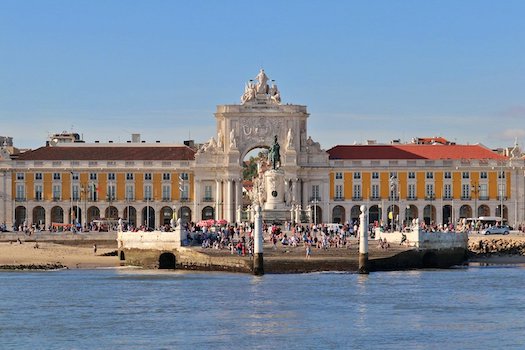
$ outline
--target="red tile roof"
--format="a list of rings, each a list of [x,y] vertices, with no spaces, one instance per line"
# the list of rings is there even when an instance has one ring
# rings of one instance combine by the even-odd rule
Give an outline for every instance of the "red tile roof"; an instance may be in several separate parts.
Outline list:
[[[404,144],[402,145],[338,145],[328,150],[330,159],[380,160],[379,159],[391,160],[396,159],[425,159],[432,160],[447,159],[451,160],[470,159],[508,159],[480,145],[430,145]]]
[[[100,161],[105,160],[112,161],[125,160],[123,161],[142,160],[194,160],[195,151],[187,146],[165,146],[163,147],[155,146],[80,146],[59,146],[55,147],[43,147],[20,154],[17,160],[87,160]]]

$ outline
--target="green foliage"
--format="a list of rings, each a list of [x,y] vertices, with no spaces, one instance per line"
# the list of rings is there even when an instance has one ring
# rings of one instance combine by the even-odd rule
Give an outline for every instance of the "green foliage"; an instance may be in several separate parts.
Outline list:
[[[243,179],[246,180],[251,180],[258,175],[257,172],[257,163],[258,163],[260,159],[267,159],[268,155],[267,154],[267,150],[261,150],[255,157],[251,156],[247,162],[246,160],[243,164]]]
[[[243,179],[246,180],[250,180],[257,176],[257,162],[258,158],[250,157],[249,161],[243,163]]]

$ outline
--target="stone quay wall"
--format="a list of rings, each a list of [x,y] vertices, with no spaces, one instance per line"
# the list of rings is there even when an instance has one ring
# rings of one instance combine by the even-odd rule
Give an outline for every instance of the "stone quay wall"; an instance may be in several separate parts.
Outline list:
[[[449,268],[453,266],[459,266],[465,264],[468,260],[468,251],[464,248],[444,248],[440,249],[413,249],[398,253],[392,256],[378,259],[371,259],[369,262],[369,267],[371,272],[380,271],[388,271],[405,270],[427,268]]]
[[[468,243],[468,234],[465,232],[429,232],[418,228],[403,233],[398,231],[392,232],[382,232],[376,229],[376,237],[383,239],[386,238],[389,243],[400,243],[402,239],[402,235],[405,234],[408,241],[408,246],[410,246],[422,249],[445,249],[458,248],[467,249]]]
[[[207,255],[190,248],[181,247],[181,238],[185,233],[178,230],[168,232],[162,232],[158,231],[146,232],[142,231],[134,232],[119,232],[117,240],[118,242],[118,255],[122,265],[141,266],[147,268],[162,268],[161,263],[163,255],[168,257],[172,256],[174,261],[173,268],[194,270],[217,271],[251,272],[253,263],[249,259],[233,256],[220,257]]]
[[[244,257],[213,250],[206,252],[201,251],[197,248],[181,247],[177,240],[181,235],[175,232],[120,232],[118,238],[118,253],[121,264],[151,268],[167,268],[210,271],[253,272],[253,260],[249,257]],[[413,231],[409,239],[418,244],[414,247],[400,246],[391,250],[373,252],[370,261],[370,271],[383,271],[425,268],[444,268],[462,264],[468,259],[465,239],[467,235],[452,233],[431,233],[419,231],[416,236]],[[321,254],[311,259],[304,259],[303,247],[299,247],[295,253],[289,253],[285,256],[276,254],[272,249],[265,258],[265,273],[298,273],[320,271],[342,271],[357,272],[358,266],[358,256],[357,252],[349,254],[347,250],[331,256],[325,256]],[[387,240],[392,244],[396,245],[396,234],[401,241],[401,233],[388,233]]]
[[[234,256],[227,256],[221,257],[205,255],[190,248],[180,247],[182,248],[157,250],[158,249],[148,249],[126,248],[118,251],[121,258],[123,252],[124,260],[121,259],[121,264],[132,266],[138,266],[151,269],[156,269],[161,268],[160,264],[161,260],[161,255],[166,254],[173,254],[174,260],[174,264],[173,268],[178,269],[208,271],[219,271],[238,272],[251,273],[253,269],[253,263],[250,259]]]

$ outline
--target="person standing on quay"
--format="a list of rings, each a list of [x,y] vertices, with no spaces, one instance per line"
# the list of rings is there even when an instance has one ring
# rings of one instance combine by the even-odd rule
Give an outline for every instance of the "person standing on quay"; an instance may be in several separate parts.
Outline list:
[[[311,255],[311,242],[308,238],[305,245],[306,247],[306,259],[309,259]]]
[[[95,242],[93,245],[93,250],[95,256],[97,252],[97,246]]]

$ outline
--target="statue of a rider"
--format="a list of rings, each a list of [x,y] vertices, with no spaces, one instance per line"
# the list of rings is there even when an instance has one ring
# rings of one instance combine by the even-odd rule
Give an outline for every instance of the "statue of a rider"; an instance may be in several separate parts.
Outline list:
[[[278,168],[277,163],[278,163],[280,168],[280,146],[277,140],[277,135],[275,135],[274,140],[274,144],[270,147],[268,155],[269,160],[272,164],[273,169],[275,170]]]

